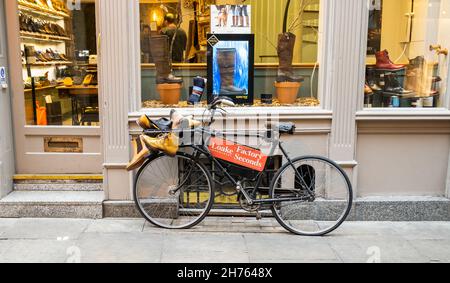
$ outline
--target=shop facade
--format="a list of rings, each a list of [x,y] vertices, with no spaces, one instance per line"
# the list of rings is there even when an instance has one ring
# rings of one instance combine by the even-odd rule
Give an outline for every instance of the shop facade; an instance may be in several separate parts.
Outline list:
[[[449,219],[450,103],[448,86],[450,82],[448,58],[444,51],[450,44],[445,34],[450,27],[450,2],[445,0],[411,1],[320,0],[302,5],[303,1],[293,1],[287,19],[298,38],[293,67],[295,74],[305,78],[297,100],[290,105],[273,102],[273,105],[261,105],[262,94],[273,93],[278,67],[276,50],[272,47],[282,29],[286,1],[246,1],[251,7],[252,32],[255,36],[254,77],[254,104],[229,109],[224,124],[239,128],[263,127],[254,121],[266,116],[277,116],[280,121],[293,121],[297,126],[296,135],[285,138],[286,146],[293,155],[315,154],[329,157],[345,168],[352,181],[357,201],[354,219],[412,219]],[[135,120],[144,113],[153,118],[167,117],[172,107],[161,105],[155,87],[156,69],[144,47],[146,32],[151,33],[159,31],[161,15],[176,7],[177,1],[95,0],[95,19],[94,28],[95,50],[87,45],[79,48],[95,54],[95,62],[86,61],[85,65],[96,65],[98,86],[80,84],[97,98],[85,103],[86,112],[74,114],[72,108],[59,125],[38,125],[28,122],[27,109],[23,62],[18,46],[23,46],[22,40],[27,40],[18,20],[20,4],[5,0],[9,74],[14,126],[16,174],[103,174],[104,216],[125,216],[133,214],[132,191],[133,174],[125,171],[131,153],[130,138],[140,132]],[[201,115],[201,108],[187,106],[183,101],[187,100],[192,79],[197,76],[209,77],[205,55],[209,38],[198,36],[194,63],[173,63],[174,74],[184,82],[178,111],[185,115]],[[184,6],[182,12],[186,18],[182,25],[190,40],[189,24],[197,13],[213,21],[199,1],[200,7]],[[407,60],[423,56],[420,70],[422,83],[411,87],[403,80],[419,69],[407,70],[415,63]],[[378,68],[374,58],[387,48],[392,59],[403,68]],[[63,81],[54,100],[64,106],[72,88],[82,88]],[[71,42],[59,46],[61,38],[53,38],[57,47],[69,51]],[[98,120],[86,114],[87,124],[82,121],[85,113],[98,115]],[[298,11],[302,11],[300,24],[295,24]],[[395,81],[402,85],[402,89],[395,89]],[[366,84],[372,89],[364,94]]]

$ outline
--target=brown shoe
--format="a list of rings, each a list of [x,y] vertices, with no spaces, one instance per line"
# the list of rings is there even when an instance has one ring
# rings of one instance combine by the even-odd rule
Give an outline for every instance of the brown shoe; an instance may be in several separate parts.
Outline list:
[[[145,114],[141,116],[136,122],[142,129],[146,130],[151,129],[151,123],[150,118],[146,115]]]
[[[179,139],[175,134],[171,133],[166,135],[165,135],[155,138],[143,135],[143,139],[145,143],[148,147],[154,151],[161,151],[168,155],[169,156],[175,156],[178,151],[179,147]]]
[[[382,70],[389,70],[387,71],[394,70],[400,70],[405,68],[405,65],[402,65],[394,64],[391,60],[389,56],[389,54],[387,50],[383,50],[385,51],[376,52],[376,68]]]
[[[133,149],[133,158],[127,166],[127,171],[132,171],[136,169],[141,167],[144,163],[146,159],[146,158],[150,153],[150,151],[146,145],[143,139],[143,136],[141,136],[137,139],[133,139],[132,143]]]

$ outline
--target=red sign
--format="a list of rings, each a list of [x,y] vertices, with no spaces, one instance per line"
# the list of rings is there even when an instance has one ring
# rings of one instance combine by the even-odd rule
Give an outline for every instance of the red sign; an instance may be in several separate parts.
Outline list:
[[[232,163],[260,172],[264,171],[268,157],[258,150],[241,145],[233,143],[229,141],[217,138],[212,138],[210,142],[209,149],[213,157]]]

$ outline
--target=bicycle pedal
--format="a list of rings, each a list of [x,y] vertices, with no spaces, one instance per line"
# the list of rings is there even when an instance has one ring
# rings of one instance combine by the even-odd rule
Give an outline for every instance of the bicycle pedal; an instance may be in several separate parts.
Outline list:
[[[256,213],[256,219],[259,220],[257,221],[262,220],[262,215],[258,210]]]

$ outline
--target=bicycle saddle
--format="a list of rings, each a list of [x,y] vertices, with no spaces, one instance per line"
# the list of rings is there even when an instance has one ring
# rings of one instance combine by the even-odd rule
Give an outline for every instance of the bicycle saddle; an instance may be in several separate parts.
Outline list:
[[[295,124],[291,122],[283,123],[277,123],[273,122],[275,123],[268,123],[266,124],[266,128],[269,130],[273,130],[278,132],[281,134],[285,134],[294,135],[295,133],[296,128]]]

